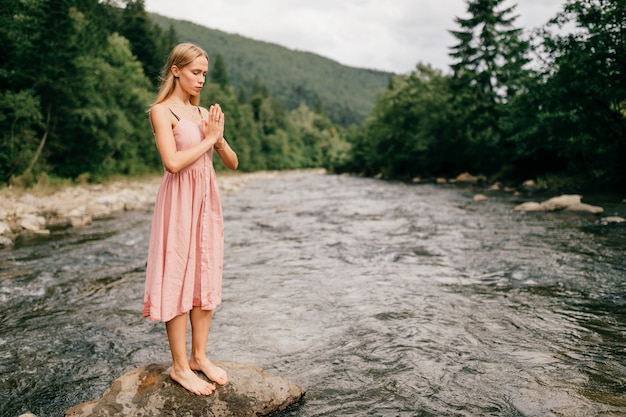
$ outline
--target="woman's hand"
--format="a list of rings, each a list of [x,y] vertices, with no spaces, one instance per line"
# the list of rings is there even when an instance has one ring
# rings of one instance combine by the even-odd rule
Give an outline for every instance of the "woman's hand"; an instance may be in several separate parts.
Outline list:
[[[202,129],[205,135],[205,140],[207,140],[212,147],[217,142],[223,138],[224,130],[224,115],[219,104],[215,104],[211,106],[210,105],[208,118],[202,120]]]
[[[223,113],[219,104],[214,104],[209,109],[209,113],[208,118],[202,121],[202,128],[205,135],[205,141],[218,153],[227,168],[233,169],[237,169],[238,165],[238,159],[236,154],[232,149],[224,138],[224,128],[225,118]]]

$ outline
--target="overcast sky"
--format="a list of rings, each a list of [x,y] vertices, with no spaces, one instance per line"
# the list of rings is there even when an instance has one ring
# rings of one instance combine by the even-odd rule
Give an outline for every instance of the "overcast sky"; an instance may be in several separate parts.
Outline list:
[[[147,11],[178,19],[190,21],[207,27],[241,35],[250,38],[278,44],[296,50],[312,52],[332,59],[346,65],[402,73],[410,72],[418,62],[428,63],[439,69],[447,70],[450,63],[448,55],[449,49],[456,42],[447,30],[458,29],[454,21],[455,17],[466,17],[466,4],[464,0],[248,0],[144,0]],[[529,30],[542,26],[563,8],[564,0],[508,0],[507,6],[518,4],[516,12],[519,16],[515,25]]]

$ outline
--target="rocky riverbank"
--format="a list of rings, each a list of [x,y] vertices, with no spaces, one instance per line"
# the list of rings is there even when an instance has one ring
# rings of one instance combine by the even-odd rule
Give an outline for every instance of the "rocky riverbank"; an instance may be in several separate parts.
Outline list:
[[[11,247],[19,240],[39,235],[49,235],[52,231],[88,225],[98,218],[106,217],[119,212],[138,210],[150,210],[153,206],[160,181],[160,176],[135,179],[126,179],[103,184],[69,186],[54,192],[46,192],[15,189],[4,189],[0,191],[0,249]],[[224,196],[239,189],[249,180],[277,174],[270,172],[258,172],[256,173],[218,173],[218,181],[221,195]]]

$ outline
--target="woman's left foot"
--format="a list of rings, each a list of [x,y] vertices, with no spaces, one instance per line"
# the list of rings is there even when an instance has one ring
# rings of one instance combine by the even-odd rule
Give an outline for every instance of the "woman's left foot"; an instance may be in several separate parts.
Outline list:
[[[204,373],[208,379],[220,385],[224,385],[228,383],[228,376],[225,370],[213,364],[208,358],[205,358],[200,360],[196,360],[192,359],[189,363],[191,369],[196,371],[200,371]]]

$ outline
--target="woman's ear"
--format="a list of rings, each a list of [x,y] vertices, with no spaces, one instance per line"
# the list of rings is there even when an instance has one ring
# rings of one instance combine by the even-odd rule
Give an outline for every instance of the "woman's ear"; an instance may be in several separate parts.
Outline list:
[[[180,73],[180,72],[179,68],[175,65],[172,65],[170,70],[175,78],[178,78]]]

